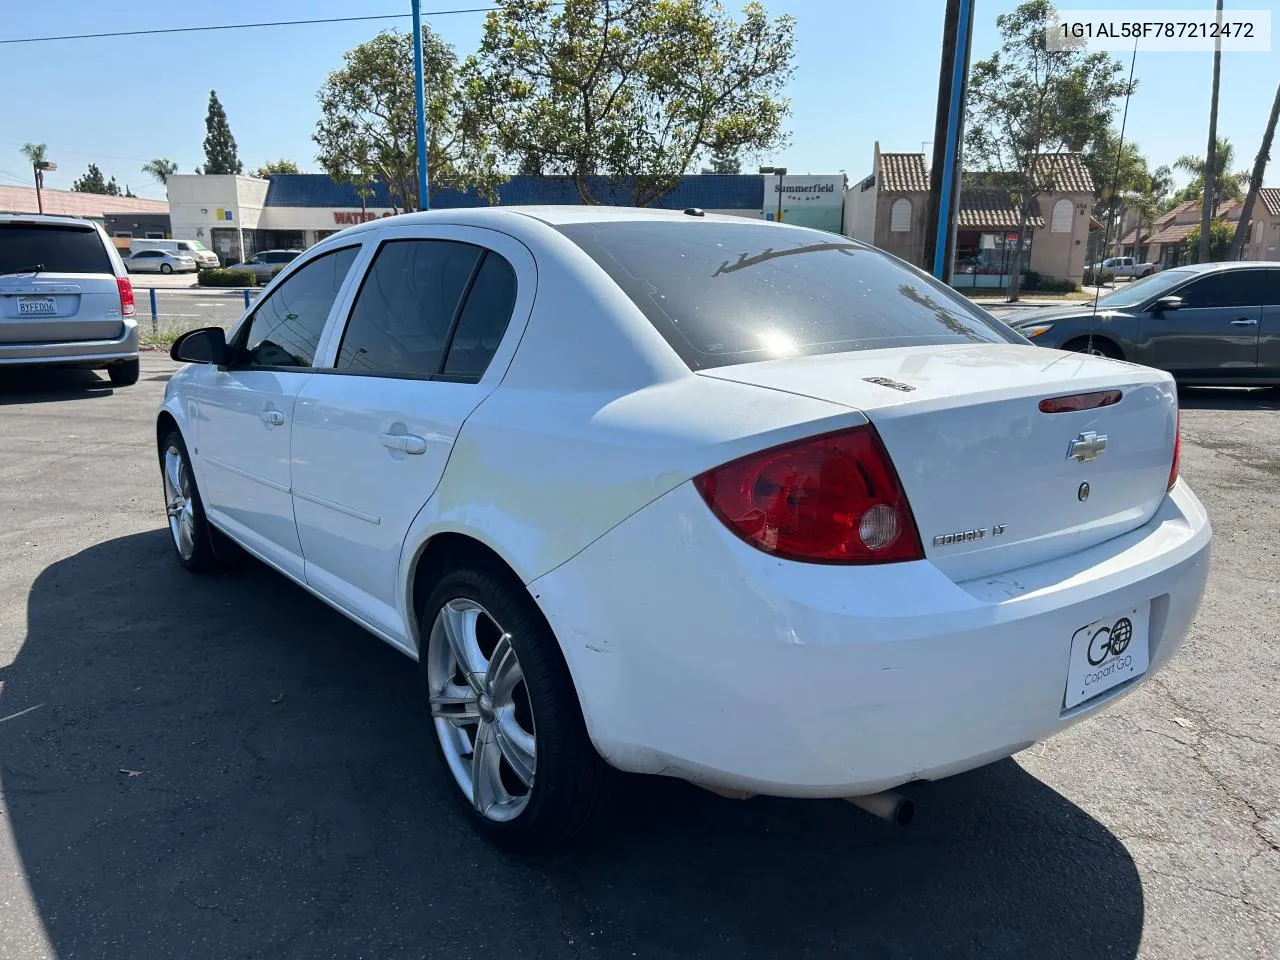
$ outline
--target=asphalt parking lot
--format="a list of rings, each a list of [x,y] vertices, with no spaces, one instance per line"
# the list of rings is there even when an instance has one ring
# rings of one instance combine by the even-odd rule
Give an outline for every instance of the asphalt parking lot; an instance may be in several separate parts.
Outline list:
[[[917,823],[898,830],[841,802],[729,801],[672,781],[632,781],[613,830],[579,849],[531,860],[497,852],[469,833],[437,769],[417,700],[415,666],[276,574],[254,563],[222,577],[194,578],[172,562],[162,510],[151,419],[174,364],[148,353],[139,385],[115,391],[96,373],[0,373],[0,958],[157,957],[819,958],[1269,958],[1280,948],[1280,391],[1185,390],[1183,472],[1207,506],[1216,529],[1211,584],[1191,637],[1169,668],[1106,714],[1011,759],[947,781],[913,787]]]

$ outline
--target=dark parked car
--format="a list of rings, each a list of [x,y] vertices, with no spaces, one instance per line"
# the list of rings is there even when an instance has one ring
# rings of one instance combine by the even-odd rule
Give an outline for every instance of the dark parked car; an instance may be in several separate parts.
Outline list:
[[[1021,311],[1003,319],[1020,333],[1045,347],[1098,354],[1166,370],[1188,384],[1280,384],[1280,262],[1234,262],[1184,266],[1164,271],[1133,282],[1099,299],[1095,318],[1092,303],[1078,303],[1067,309]]]
[[[302,253],[300,250],[269,250],[255,254],[243,262],[231,265],[228,269],[247,270],[253,271],[258,281],[265,283]]]

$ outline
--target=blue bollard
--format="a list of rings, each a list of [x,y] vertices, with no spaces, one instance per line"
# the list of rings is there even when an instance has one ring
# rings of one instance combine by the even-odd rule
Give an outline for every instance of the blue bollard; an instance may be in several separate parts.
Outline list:
[[[152,327],[153,337],[158,337],[158,319],[157,296],[156,288],[150,288],[149,293]]]
[[[247,287],[243,291],[244,303],[246,311],[250,306],[250,291]]]

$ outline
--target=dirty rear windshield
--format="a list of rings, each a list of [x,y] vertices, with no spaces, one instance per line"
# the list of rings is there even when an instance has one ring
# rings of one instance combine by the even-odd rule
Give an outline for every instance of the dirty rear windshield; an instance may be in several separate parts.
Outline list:
[[[627,221],[568,224],[558,228],[608,273],[692,370],[784,357],[905,346],[962,343],[1012,343],[1025,342],[949,288],[868,247],[835,234],[809,230],[788,230],[748,222],[694,221]]]
[[[38,264],[42,273],[100,273],[113,274],[113,268],[101,237],[94,228],[61,224],[0,223],[0,274],[22,271],[27,272]]]

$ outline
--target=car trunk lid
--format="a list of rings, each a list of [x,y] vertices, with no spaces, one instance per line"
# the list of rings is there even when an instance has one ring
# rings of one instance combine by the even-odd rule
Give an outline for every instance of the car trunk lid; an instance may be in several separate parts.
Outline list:
[[[1173,379],[1160,371],[1093,357],[1018,345],[956,345],[887,349],[776,360],[710,369],[699,374],[837,402],[862,411],[879,431],[910,501],[928,559],[957,581],[1004,572],[1077,551],[1140,526],[1151,518],[1166,493],[1176,431],[1177,399]],[[1119,401],[1085,409],[1043,412],[1041,400],[1119,391]]]

